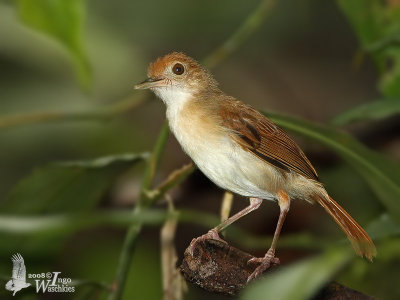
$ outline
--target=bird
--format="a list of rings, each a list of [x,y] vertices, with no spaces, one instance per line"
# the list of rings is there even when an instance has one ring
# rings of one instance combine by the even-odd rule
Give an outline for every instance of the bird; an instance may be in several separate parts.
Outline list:
[[[17,253],[17,254],[12,255],[11,259],[13,263],[12,275],[12,279],[7,282],[5,286],[6,290],[13,291],[13,296],[15,296],[16,292],[20,291],[21,289],[29,287],[31,284],[26,282],[26,268],[24,264],[24,260],[21,254]]]
[[[218,186],[223,189],[249,198],[249,205],[200,237],[193,239],[189,247],[191,254],[197,243],[211,238],[225,242],[219,235],[221,231],[240,218],[259,208],[264,199],[278,202],[280,211],[272,242],[264,257],[250,259],[260,264],[248,278],[248,282],[258,277],[274,263],[280,263],[275,254],[278,239],[292,200],[299,199],[312,203],[319,203],[341,228],[347,236],[356,254],[371,261],[377,253],[374,243],[360,225],[335,201],[331,198],[321,182],[314,167],[301,149],[290,136],[257,110],[222,91],[210,71],[194,59],[181,52],[173,52],[158,58],[149,65],[147,72],[148,78],[134,87],[136,89],[151,89],[166,105],[166,116],[170,129],[183,149],[205,176]]]

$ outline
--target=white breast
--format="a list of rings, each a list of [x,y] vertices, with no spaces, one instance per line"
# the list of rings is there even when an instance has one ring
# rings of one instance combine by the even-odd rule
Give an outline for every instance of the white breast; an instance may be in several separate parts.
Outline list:
[[[185,106],[190,100],[191,95],[183,91],[175,91],[171,89],[168,91],[162,91],[157,93],[167,105],[167,116],[171,130],[184,150],[192,159],[198,167],[209,179],[222,188],[247,197],[257,197],[265,199],[274,199],[274,191],[269,191],[265,183],[268,176],[277,176],[276,171],[248,152],[245,151],[226,134],[222,134],[215,128],[211,130],[207,123],[213,121],[207,119],[207,115],[203,115],[199,112],[193,113],[188,112]]]

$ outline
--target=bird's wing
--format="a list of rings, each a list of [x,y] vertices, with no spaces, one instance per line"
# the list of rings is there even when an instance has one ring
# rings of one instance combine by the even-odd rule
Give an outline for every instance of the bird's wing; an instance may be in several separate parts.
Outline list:
[[[318,180],[318,175],[311,163],[296,143],[283,131],[279,128],[266,117],[252,108],[238,101],[232,100],[228,100],[222,103],[218,113],[222,119],[222,126],[230,129],[232,138],[246,150],[254,154],[266,162],[275,166],[287,172],[294,172],[314,180]]]
[[[12,256],[13,267],[12,274],[12,279],[26,281],[26,268],[24,264],[24,260],[22,256],[18,253]]]

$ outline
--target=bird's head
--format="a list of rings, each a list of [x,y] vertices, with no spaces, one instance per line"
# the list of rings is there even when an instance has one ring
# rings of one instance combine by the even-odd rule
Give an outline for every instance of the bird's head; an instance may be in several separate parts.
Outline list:
[[[177,52],[173,52],[157,59],[152,63],[150,65],[148,69],[148,78],[144,81],[136,85],[135,84],[135,89],[149,89],[154,92],[167,104],[183,94],[192,95],[202,91],[213,90],[217,90],[217,83],[207,69],[201,66],[197,61],[182,53]]]

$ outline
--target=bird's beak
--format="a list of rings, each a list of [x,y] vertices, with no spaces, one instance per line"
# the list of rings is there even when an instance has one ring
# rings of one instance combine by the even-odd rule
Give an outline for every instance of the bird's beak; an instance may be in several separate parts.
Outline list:
[[[137,89],[146,89],[156,87],[166,86],[166,82],[165,79],[155,78],[149,78],[140,83],[135,85],[134,88]]]

